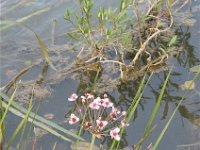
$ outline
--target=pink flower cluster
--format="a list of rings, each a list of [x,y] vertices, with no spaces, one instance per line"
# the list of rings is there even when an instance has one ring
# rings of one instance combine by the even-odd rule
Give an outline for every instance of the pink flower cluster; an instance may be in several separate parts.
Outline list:
[[[120,129],[122,128],[126,128],[129,124],[125,121],[126,111],[121,112],[118,108],[114,107],[114,105],[110,100],[107,95],[108,94],[105,94],[101,97],[96,97],[90,93],[86,93],[85,95],[79,97],[77,94],[73,93],[68,99],[68,101],[74,102],[76,107],[76,111],[77,116],[73,113],[70,115],[69,122],[70,125],[77,124],[79,121],[83,126],[83,128],[91,133],[95,134],[102,137],[103,136],[109,135],[112,139],[114,139],[118,141],[120,140]],[[82,121],[80,121],[81,117]]]

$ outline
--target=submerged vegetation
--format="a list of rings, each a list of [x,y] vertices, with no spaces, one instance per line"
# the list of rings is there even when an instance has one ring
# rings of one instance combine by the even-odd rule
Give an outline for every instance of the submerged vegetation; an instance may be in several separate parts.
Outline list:
[[[181,12],[182,8],[189,4],[189,1],[181,2],[181,0],[150,0],[146,1],[124,0],[120,0],[119,4],[119,8],[107,7],[101,7],[96,10],[93,0],[79,0],[77,3],[80,10],[73,14],[70,9],[67,9],[64,19],[72,26],[72,31],[67,33],[71,40],[67,52],[63,47],[58,50],[47,48],[40,37],[30,28],[22,24],[24,19],[19,20],[15,23],[10,23],[0,28],[0,32],[17,24],[33,32],[37,42],[45,59],[43,60],[40,59],[15,75],[13,79],[0,89],[0,95],[1,99],[0,106],[1,110],[0,117],[0,139],[1,149],[4,147],[9,149],[16,139],[18,143],[15,149],[24,149],[28,146],[35,150],[40,137],[37,132],[46,133],[41,131],[45,130],[57,137],[71,144],[71,149],[78,149],[83,148],[92,150],[95,149],[134,149],[139,150],[145,148],[155,150],[158,146],[177,111],[181,113],[184,108],[181,104],[189,92],[195,88],[195,83],[198,78],[200,73],[199,66],[192,67],[190,71],[197,75],[190,81],[186,81],[182,86],[175,83],[169,78],[172,76],[179,76],[179,72],[173,72],[173,64],[170,60],[176,58],[177,62],[181,64],[189,64],[189,67],[196,65],[195,62],[200,62],[198,58],[186,60],[182,60],[181,54],[188,57],[193,54],[184,50],[184,44],[188,43],[186,41],[188,34],[182,35],[180,24],[184,23],[180,21]],[[67,124],[67,128],[63,127],[59,123],[55,123],[48,118],[38,115],[42,102],[51,95],[52,89],[51,85],[59,84],[67,78],[80,80],[79,86],[76,92],[68,98],[72,105],[67,109],[65,125]],[[125,137],[128,133],[126,128],[134,128],[133,120],[137,117],[139,106],[144,107],[142,103],[147,88],[149,86],[155,96],[155,105],[152,110],[142,134],[139,140],[133,145],[128,145]],[[154,132],[156,130],[155,119],[158,114],[162,101],[166,102],[162,118],[166,118],[168,111],[168,103],[175,100],[173,99],[178,99],[174,110],[166,122],[160,134],[155,141],[151,141],[151,143],[145,143]],[[4,135],[6,129],[6,118],[10,112],[22,119],[10,138]],[[35,67],[42,64],[45,60],[45,64],[40,75],[34,80],[24,81],[19,80]],[[159,90],[155,90],[151,84],[152,76],[162,71],[164,80],[160,84]],[[167,98],[170,87],[172,89],[181,88],[186,91],[184,95]],[[119,101],[112,97],[111,92],[117,89],[119,93]],[[198,124],[195,117],[189,113],[184,117]],[[27,143],[23,144],[23,141],[33,136],[31,145]],[[185,18],[185,24],[189,24],[194,22],[191,18]],[[72,125],[76,127],[76,132],[71,131]],[[50,76],[48,74],[48,67],[52,68]],[[57,142],[55,142],[52,149],[56,149]],[[130,99],[126,99],[125,92],[129,95]],[[87,143],[89,135],[91,138],[90,143]],[[5,96],[12,93],[11,97]],[[44,130],[38,130],[35,126]],[[128,92],[123,89],[129,89]]]
[[[86,66],[85,68],[95,65],[100,73],[104,68],[105,64],[113,64],[115,72],[120,72],[120,79],[123,81],[134,80],[148,72],[153,72],[157,70],[162,69],[169,55],[173,52],[173,56],[178,50],[180,45],[173,45],[176,43],[177,37],[174,33],[175,24],[173,24],[174,20],[173,13],[176,12],[171,9],[175,4],[169,1],[156,1],[140,4],[136,1],[121,0],[119,9],[104,8],[100,8],[97,15],[98,23],[97,25],[92,25],[92,12],[93,2],[89,0],[87,1],[81,0],[79,4],[80,6],[80,14],[76,13],[74,18],[68,9],[66,12],[65,19],[70,22],[75,29],[72,33],[68,33],[69,36],[78,41],[82,41],[82,47],[77,56],[77,65]],[[141,5],[146,5],[141,7]]]

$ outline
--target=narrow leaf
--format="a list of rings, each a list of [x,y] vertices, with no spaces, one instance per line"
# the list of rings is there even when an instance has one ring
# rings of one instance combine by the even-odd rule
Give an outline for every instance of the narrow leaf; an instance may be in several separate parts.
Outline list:
[[[170,74],[172,70],[173,69],[171,69],[167,76],[167,78],[166,78],[162,88],[156,104],[154,108],[150,118],[147,124],[144,134],[145,135],[151,127],[151,126],[156,115],[160,106],[164,93],[165,90],[167,85],[168,79],[169,81]]]
[[[177,38],[176,34],[175,36],[173,36],[169,43],[169,47],[176,43]]]
[[[36,113],[31,112],[30,114],[30,118],[31,117],[40,122],[51,127],[52,128],[53,128],[66,134],[77,139],[79,139],[83,141],[84,141],[84,139],[72,132],[67,130],[64,128],[55,123],[44,118],[40,116],[35,114]],[[13,101],[12,105],[18,110],[20,110],[20,112],[25,113],[27,113],[27,109],[26,109],[15,102]],[[4,101],[8,101],[9,99],[6,95],[1,92],[0,91],[0,96],[4,99],[6,100]]]
[[[189,92],[185,92],[185,93],[182,97],[182,98],[176,107],[171,116],[167,122],[161,133],[155,143],[153,147],[153,150],[157,150],[157,148],[164,135],[168,128],[172,120],[181,104]],[[195,82],[198,78],[200,74],[200,70],[195,76],[193,80]]]
[[[9,148],[13,142],[20,131],[22,127],[26,124],[27,121],[29,116],[32,109],[32,100],[31,98],[28,110],[26,114],[20,123],[15,130],[8,143],[7,149],[9,149]]]
[[[9,110],[9,108],[11,105],[14,99],[15,94],[16,92],[16,88],[8,102],[8,104],[4,113],[1,119],[0,123],[0,127],[1,127],[4,120]]]
[[[62,139],[68,142],[73,143],[73,141],[62,135],[56,131],[52,129],[46,125],[40,122],[33,120],[34,119],[29,116],[28,119],[28,121],[41,128],[58,137],[61,139]],[[25,116],[25,115],[18,110],[14,109],[16,108],[11,107],[10,106],[9,111],[18,116],[22,118],[26,117]],[[16,130],[18,131],[23,125],[23,123],[22,121],[18,126]],[[4,101],[3,103],[3,107],[7,107],[7,105]],[[21,120],[23,121],[25,119]],[[14,134],[16,134],[15,132]]]

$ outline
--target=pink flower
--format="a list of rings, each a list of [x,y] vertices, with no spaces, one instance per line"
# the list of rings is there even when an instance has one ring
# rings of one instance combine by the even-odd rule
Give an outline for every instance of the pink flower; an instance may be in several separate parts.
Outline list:
[[[108,98],[105,98],[103,101],[102,106],[108,108],[113,106],[113,102],[112,104]]]
[[[127,112],[126,111],[122,111],[122,116],[125,116]]]
[[[117,121],[117,115],[114,113],[111,114],[111,119],[115,121],[116,119]]]
[[[91,109],[95,109],[98,110],[100,108],[99,103],[99,102],[96,98],[94,101],[89,104],[89,106]]]
[[[112,113],[114,113],[118,115],[120,114],[120,110],[114,107],[112,107]]]
[[[94,95],[90,94],[91,93],[86,93],[85,95],[86,99],[94,99]]]
[[[83,104],[84,102],[85,104],[86,98],[85,96],[81,96],[81,100]]]
[[[114,139],[118,141],[120,140],[120,136],[119,135],[120,129],[118,127],[116,128],[115,129],[110,131],[111,140],[112,139]]]
[[[67,99],[70,101],[76,101],[78,97],[77,94],[73,93],[70,98]]]
[[[97,125],[101,131],[108,123],[107,121],[102,121],[100,117],[98,120],[96,120]]]
[[[115,120],[113,121],[117,120],[117,118],[120,113],[120,112],[117,108],[113,107],[112,106],[112,111],[110,115],[112,120]]]
[[[108,98],[108,95],[106,93],[102,96],[105,98]]]
[[[127,120],[122,120],[121,123],[121,127],[123,128],[125,128],[130,125],[125,121]]]
[[[100,99],[102,98],[98,99],[100,107],[101,106],[102,106],[104,102],[104,99]]]
[[[98,101],[100,105],[102,103],[102,99],[99,97],[98,97],[94,99],[94,101]]]
[[[84,125],[85,130],[86,129],[90,129],[92,127],[92,123],[87,121]]]
[[[79,120],[80,119],[76,116],[74,115],[76,114],[71,114],[70,117],[69,124],[71,125],[76,124]]]

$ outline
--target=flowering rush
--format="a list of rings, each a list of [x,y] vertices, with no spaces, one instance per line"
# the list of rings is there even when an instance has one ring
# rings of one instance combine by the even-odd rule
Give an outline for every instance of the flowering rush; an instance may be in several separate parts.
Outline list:
[[[78,97],[77,94],[73,93],[68,99],[70,101],[76,101]]]
[[[110,131],[111,140],[112,139],[116,139],[114,140],[120,141],[120,135],[119,137],[120,128],[116,127],[116,128]]]
[[[69,124],[74,125],[72,124],[76,124],[79,120],[79,119],[75,114],[71,114],[70,117]]]
[[[99,138],[103,138],[103,136],[110,136],[112,140],[113,139],[118,141],[121,139],[120,134],[120,130],[125,128],[130,125],[126,121],[125,117],[126,115],[126,111],[120,111],[118,108],[117,109],[109,98],[107,94],[103,94],[102,96],[97,96],[96,98],[93,94],[87,93],[81,96],[79,96],[75,93],[73,93],[68,99],[68,101],[73,102],[75,105],[75,112],[71,114],[70,115],[69,120],[69,124],[72,125],[79,123],[79,125],[83,125],[83,129],[95,135]]]

